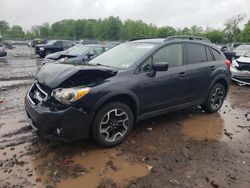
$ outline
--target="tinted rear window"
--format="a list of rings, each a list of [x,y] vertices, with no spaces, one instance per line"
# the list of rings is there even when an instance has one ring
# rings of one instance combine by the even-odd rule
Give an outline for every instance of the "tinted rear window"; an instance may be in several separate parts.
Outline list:
[[[191,44],[187,43],[186,45],[185,43],[186,48],[186,52],[187,60],[186,58],[187,64],[191,64],[205,62],[207,61],[207,57],[205,47],[203,45],[195,44]]]

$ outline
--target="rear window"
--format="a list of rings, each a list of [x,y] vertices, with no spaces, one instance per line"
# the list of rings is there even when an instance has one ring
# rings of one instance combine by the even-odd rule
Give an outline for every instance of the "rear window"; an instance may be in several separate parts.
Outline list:
[[[195,44],[191,44],[187,43],[186,45],[185,43],[186,49],[186,53],[187,59],[186,57],[187,64],[193,64],[197,63],[206,62],[207,60],[206,50],[204,46],[203,45]]]

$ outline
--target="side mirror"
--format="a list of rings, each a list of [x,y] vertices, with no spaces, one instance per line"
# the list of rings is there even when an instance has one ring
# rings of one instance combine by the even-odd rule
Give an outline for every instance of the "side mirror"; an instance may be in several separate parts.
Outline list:
[[[157,62],[152,65],[152,69],[155,71],[167,71],[169,66],[170,65],[166,62]]]
[[[148,76],[153,77],[154,77],[157,71],[167,71],[169,66],[170,65],[166,62],[157,62],[152,65],[152,69],[148,74]]]

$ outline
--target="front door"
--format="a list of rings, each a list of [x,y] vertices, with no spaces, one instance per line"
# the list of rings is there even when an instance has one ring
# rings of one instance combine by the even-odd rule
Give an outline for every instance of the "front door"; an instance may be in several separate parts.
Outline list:
[[[140,99],[142,104],[141,109],[142,113],[146,113],[181,104],[185,101],[185,96],[187,84],[187,80],[186,69],[183,65],[183,48],[181,43],[176,43],[178,44],[173,44],[165,46],[160,49],[151,56],[141,65],[140,70],[140,74],[138,74],[140,80]],[[156,75],[152,77],[148,75],[151,70],[152,64],[156,62],[165,62],[169,63],[169,67],[168,71],[160,72],[156,72]]]

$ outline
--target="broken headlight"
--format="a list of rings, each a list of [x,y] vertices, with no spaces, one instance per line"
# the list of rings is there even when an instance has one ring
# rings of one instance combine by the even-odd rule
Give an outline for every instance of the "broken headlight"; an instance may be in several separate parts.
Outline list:
[[[55,99],[64,104],[70,104],[70,103],[75,101],[79,99],[89,93],[89,92],[91,88],[85,87],[87,88],[59,88],[52,91],[51,96],[55,98]]]

